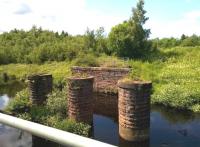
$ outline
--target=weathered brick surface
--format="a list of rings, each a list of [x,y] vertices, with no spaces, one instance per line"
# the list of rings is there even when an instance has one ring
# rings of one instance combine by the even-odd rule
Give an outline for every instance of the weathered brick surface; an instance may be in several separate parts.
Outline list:
[[[149,82],[133,82],[129,83],[123,82],[119,82],[118,84],[119,88],[118,95],[118,101],[119,121],[119,132],[121,136],[121,137],[128,138],[128,140],[142,140],[148,137],[148,132],[150,125],[150,95],[152,84]]]
[[[94,107],[94,113],[97,114],[105,116],[112,118],[113,118],[113,120],[117,122],[118,120],[118,98],[117,94],[112,95],[108,94],[100,93],[95,93],[94,96],[94,102],[95,100]]]
[[[128,68],[114,68],[96,67],[78,67],[74,66],[76,67],[72,67],[72,69],[71,69],[73,74],[76,73],[85,74],[89,76],[94,76],[94,91],[99,92],[103,92],[107,93],[108,92],[112,92],[117,93],[117,81],[121,79],[127,75],[130,71],[132,69]]]
[[[43,104],[46,100],[47,99],[47,95],[51,92],[52,92],[52,90],[53,80],[52,75],[48,74],[35,74],[37,75],[32,75],[28,77],[28,85],[30,93],[30,97],[33,103],[33,104],[37,104],[38,105]]]
[[[90,78],[69,78],[68,81],[68,114],[69,118],[74,120],[78,122],[83,122],[88,124],[92,124],[93,118],[93,96],[93,84],[94,78],[92,77],[88,77]]]

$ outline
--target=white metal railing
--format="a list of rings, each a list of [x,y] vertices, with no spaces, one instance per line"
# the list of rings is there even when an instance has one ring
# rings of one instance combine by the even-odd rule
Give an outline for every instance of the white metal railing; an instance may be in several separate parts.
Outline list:
[[[0,123],[28,132],[39,137],[44,138],[51,141],[55,142],[59,144],[68,146],[73,147],[115,147],[115,146],[98,141],[88,138],[84,137],[71,133],[56,129],[32,122],[21,119],[8,115],[0,113]]]

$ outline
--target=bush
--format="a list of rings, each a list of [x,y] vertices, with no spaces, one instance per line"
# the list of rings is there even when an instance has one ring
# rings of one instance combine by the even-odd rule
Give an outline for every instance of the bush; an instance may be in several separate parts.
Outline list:
[[[96,57],[92,54],[81,54],[74,60],[73,64],[76,66],[81,66],[86,67],[90,66],[94,67],[98,67],[99,65],[97,58],[98,57]]]
[[[178,85],[171,83],[170,84],[164,85],[163,85],[153,94],[152,98],[152,102],[154,103],[158,103],[162,104],[166,106],[169,106],[181,109],[190,109],[195,105],[200,103],[200,90],[199,88],[192,85]]]
[[[64,91],[53,91],[48,97],[47,101],[47,105],[41,106],[39,106],[31,105],[29,98],[29,94],[27,89],[25,89],[20,92],[17,93],[16,97],[12,100],[10,102],[7,108],[7,111],[16,113],[17,117],[27,120],[35,122],[52,127],[66,131],[85,136],[89,136],[90,129],[91,127],[89,125],[81,123],[77,123],[74,121],[67,119],[66,113],[67,111],[67,107],[66,92]]]
[[[25,89],[21,91],[16,94],[15,98],[11,99],[11,100],[6,108],[7,111],[18,113],[23,113],[29,111],[31,106],[31,101],[29,99],[29,94],[28,89]]]
[[[66,116],[67,114],[66,115],[67,109],[67,97],[66,88],[64,88],[63,91],[56,90],[52,92],[52,93],[48,95],[47,103],[47,107],[50,112],[54,114],[56,114],[56,113],[61,115],[64,116],[62,115]]]
[[[75,121],[68,119],[63,119],[58,116],[55,115],[55,116],[48,117],[47,120],[46,125],[59,129],[80,135],[88,137],[89,135],[90,129],[91,127],[89,125],[81,123],[76,123]]]
[[[123,60],[121,57],[121,59],[117,57],[113,56],[109,56],[103,55],[98,58],[98,62],[101,67],[107,67],[120,68],[124,68],[128,67],[128,57],[126,61],[125,57]]]

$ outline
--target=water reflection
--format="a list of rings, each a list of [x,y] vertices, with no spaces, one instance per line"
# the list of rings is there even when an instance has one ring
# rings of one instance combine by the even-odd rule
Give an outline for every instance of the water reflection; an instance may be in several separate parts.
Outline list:
[[[146,147],[150,146],[155,147],[185,147],[189,146],[198,147],[200,146],[200,115],[189,112],[178,111],[161,106],[152,106],[151,113],[150,141],[144,142],[129,142],[122,139],[118,136],[118,119],[116,107],[117,103],[114,97],[110,99],[105,95],[104,99],[102,95],[100,97],[96,97],[95,105],[99,107],[94,110],[99,114],[94,116],[94,137],[95,139],[123,147],[133,146],[142,146]],[[111,106],[111,100],[115,106]],[[106,108],[106,106],[109,107],[110,108]],[[109,111],[110,112],[104,112]]]
[[[32,140],[31,142],[32,135],[28,133],[24,132],[20,130],[5,126],[4,125],[0,125],[0,147],[32,147]]]
[[[111,95],[99,93],[95,93],[94,98],[95,99],[94,110],[95,114],[100,114],[98,115],[106,116],[113,119],[113,121],[118,121],[118,99],[117,95]]]
[[[14,82],[13,83],[0,86],[0,95],[5,95],[3,94],[9,95],[7,96],[11,98],[15,96],[16,92],[20,91],[26,87],[26,84],[22,82],[16,82],[18,81]]]
[[[9,100],[9,98],[7,94],[5,95],[0,96],[0,110],[4,109],[7,104],[8,104]]]
[[[41,138],[36,136],[32,136],[32,146],[30,147],[65,147],[63,146],[58,144],[47,140]]]
[[[140,142],[130,142],[125,140],[120,137],[119,138],[119,145],[117,146],[122,147],[149,147],[150,145],[150,144],[149,140],[144,141]]]
[[[185,123],[189,123],[193,121],[198,118],[200,118],[200,115],[193,113],[189,111],[177,110],[170,108],[163,107],[159,105],[154,105],[151,107],[152,111],[153,112],[157,112],[161,114],[169,123],[174,124],[179,123],[183,124]]]

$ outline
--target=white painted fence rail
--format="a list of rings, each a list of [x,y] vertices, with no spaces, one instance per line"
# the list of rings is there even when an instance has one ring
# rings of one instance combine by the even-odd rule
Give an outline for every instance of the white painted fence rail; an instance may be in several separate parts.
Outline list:
[[[35,123],[21,119],[8,115],[0,113],[0,123],[28,132],[39,137],[44,138],[51,141],[55,142],[59,144],[64,145],[71,147],[115,147],[115,146],[98,141],[88,138],[84,137],[71,133],[60,130]]]

